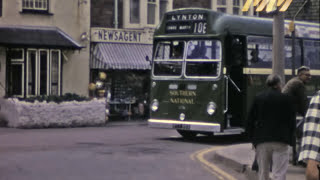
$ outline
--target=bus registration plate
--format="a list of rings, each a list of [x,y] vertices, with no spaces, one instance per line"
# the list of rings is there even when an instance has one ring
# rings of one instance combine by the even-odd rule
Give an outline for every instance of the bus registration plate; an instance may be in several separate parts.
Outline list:
[[[176,129],[189,130],[191,129],[190,125],[186,124],[173,124],[173,128]]]

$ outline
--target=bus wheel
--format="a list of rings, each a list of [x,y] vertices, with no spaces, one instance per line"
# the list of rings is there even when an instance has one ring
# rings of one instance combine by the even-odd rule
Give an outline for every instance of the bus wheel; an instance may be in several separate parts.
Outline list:
[[[188,139],[192,139],[196,137],[198,133],[197,132],[182,130],[177,130],[177,131],[183,138]]]

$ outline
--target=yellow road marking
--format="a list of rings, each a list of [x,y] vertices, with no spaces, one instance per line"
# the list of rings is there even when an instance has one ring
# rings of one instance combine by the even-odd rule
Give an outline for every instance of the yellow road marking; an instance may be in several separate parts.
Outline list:
[[[204,156],[208,153],[224,148],[222,146],[218,146],[218,147],[209,148],[197,151],[189,156],[191,157],[190,158],[195,161],[199,161],[205,168],[207,170],[211,173],[219,178],[219,179],[224,180],[236,180],[234,177],[224,171],[213,164],[206,160],[205,160]]]

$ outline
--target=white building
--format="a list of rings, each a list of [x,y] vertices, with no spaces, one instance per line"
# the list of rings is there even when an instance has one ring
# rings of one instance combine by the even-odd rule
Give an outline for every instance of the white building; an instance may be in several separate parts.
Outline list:
[[[0,92],[0,96],[29,97],[40,95],[61,95],[67,93],[74,93],[86,96],[88,95],[89,74],[89,41],[88,37],[90,33],[90,0],[0,0]]]

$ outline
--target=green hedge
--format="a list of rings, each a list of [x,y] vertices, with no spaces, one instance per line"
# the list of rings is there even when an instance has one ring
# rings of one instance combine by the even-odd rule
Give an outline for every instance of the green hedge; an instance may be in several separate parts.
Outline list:
[[[84,96],[81,96],[74,93],[67,93],[61,96],[51,95],[47,96],[47,95],[38,96],[26,98],[19,98],[19,100],[29,102],[33,102],[37,101],[41,102],[45,101],[48,102],[52,102],[59,103],[69,101],[89,101],[90,99]]]

